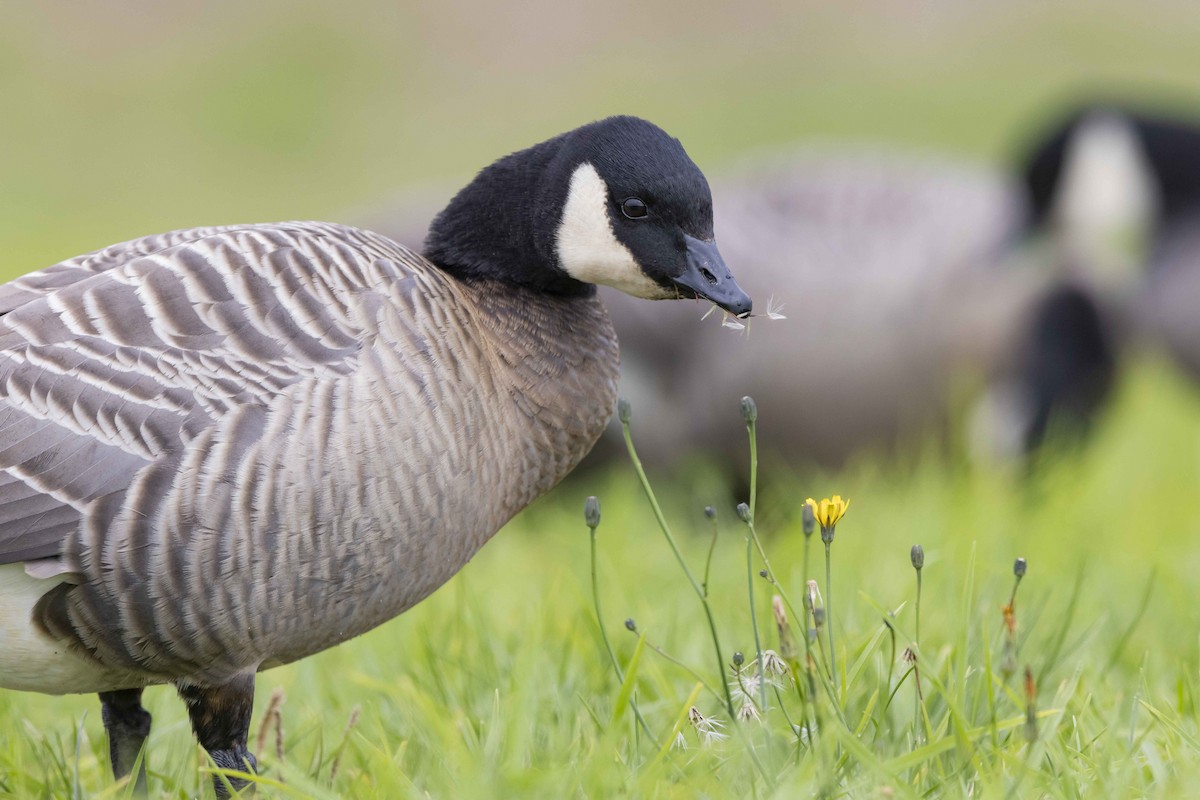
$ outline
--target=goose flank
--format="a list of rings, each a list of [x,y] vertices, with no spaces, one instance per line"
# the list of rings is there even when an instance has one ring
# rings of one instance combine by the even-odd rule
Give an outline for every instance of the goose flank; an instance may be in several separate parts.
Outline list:
[[[256,671],[311,655],[367,631],[416,604],[458,571],[506,521],[568,474],[598,439],[616,403],[617,340],[594,286],[603,283],[647,299],[704,297],[736,315],[752,308],[715,248],[709,185],[677,140],[640,118],[614,117],[582,127],[502,159],[484,170],[454,198],[432,225],[423,256],[375,233],[335,224],[298,222],[191,229],[142,238],[58,264],[0,288],[0,687],[51,693],[98,692],[115,775],[129,774],[151,726],[139,698],[145,685],[173,683],[186,703],[196,737],[220,768],[254,769],[247,742]]]

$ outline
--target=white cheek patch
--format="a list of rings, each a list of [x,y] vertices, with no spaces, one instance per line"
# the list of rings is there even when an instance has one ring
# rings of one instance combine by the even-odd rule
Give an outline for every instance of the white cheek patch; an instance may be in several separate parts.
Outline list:
[[[661,286],[646,275],[628,248],[618,241],[613,231],[607,209],[608,188],[592,164],[585,162],[576,168],[572,175],[567,199],[556,235],[556,247],[559,263],[570,276],[583,282],[610,286],[632,296],[650,299],[676,298],[676,292]]]
[[[1157,200],[1150,169],[1137,136],[1130,124],[1115,115],[1093,115],[1081,125],[1069,142],[1060,190],[1055,199],[1054,213],[1067,227],[1069,234],[1097,237],[1113,233],[1123,233],[1147,224]]]

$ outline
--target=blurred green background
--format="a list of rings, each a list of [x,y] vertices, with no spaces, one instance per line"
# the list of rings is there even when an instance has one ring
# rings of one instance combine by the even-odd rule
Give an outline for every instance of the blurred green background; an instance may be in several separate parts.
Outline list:
[[[1200,89],[1200,14],[1187,2],[912,2],[718,2],[490,3],[468,0],[321,3],[137,2],[77,3],[51,0],[6,3],[0,33],[0,238],[2,274],[9,277],[126,238],[176,227],[299,218],[340,218],[414,182],[460,180],[500,155],[597,117],[620,112],[647,116],[681,138],[704,169],[716,169],[748,150],[816,139],[885,140],[1002,160],[1026,125],[1078,90],[1126,87],[1188,97]]]

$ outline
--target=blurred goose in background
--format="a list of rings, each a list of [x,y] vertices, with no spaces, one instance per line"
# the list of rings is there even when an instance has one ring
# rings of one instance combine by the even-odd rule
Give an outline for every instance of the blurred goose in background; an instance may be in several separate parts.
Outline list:
[[[196,737],[218,767],[242,771],[256,767],[247,743],[256,672],[308,656],[369,630],[419,602],[459,570],[506,521],[568,474],[599,438],[616,404],[617,341],[594,284],[651,299],[703,297],[738,317],[752,309],[715,248],[709,184],[677,140],[642,119],[615,116],[503,158],[480,173],[434,220],[423,256],[373,232],[326,223],[302,222],[191,229],[134,240],[53,266],[0,287],[0,660],[0,687],[50,693],[99,692],[114,773],[129,774],[147,737],[151,718],[141,704],[143,686],[171,682],[185,701]],[[216,793],[226,796],[226,778],[216,777]]]
[[[1025,233],[1050,239],[1057,263],[1073,267],[1037,309],[1016,371],[1028,383],[1061,387],[1036,415],[1036,423],[1026,431],[1028,448],[1037,445],[1054,416],[1064,428],[1077,428],[1100,411],[1116,378],[1120,342],[1135,341],[1141,348],[1161,343],[1187,373],[1200,380],[1200,216],[1200,121],[1127,103],[1094,102],[1079,107],[1054,121],[1029,149],[1021,171],[1030,201]]]

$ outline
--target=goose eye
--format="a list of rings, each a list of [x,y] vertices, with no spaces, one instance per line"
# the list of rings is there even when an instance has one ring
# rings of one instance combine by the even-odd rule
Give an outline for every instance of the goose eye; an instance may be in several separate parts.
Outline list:
[[[647,205],[640,199],[635,197],[631,197],[623,201],[621,208],[623,215],[630,219],[638,219],[646,217],[648,213]]]

